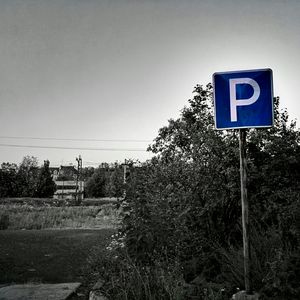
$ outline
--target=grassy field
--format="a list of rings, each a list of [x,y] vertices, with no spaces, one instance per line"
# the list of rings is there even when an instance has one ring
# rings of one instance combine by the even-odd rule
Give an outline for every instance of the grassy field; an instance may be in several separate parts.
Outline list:
[[[105,229],[101,230],[22,230],[12,231],[10,230],[0,231],[0,284],[7,283],[42,282],[53,283],[82,281],[84,276],[83,269],[86,269],[87,261],[89,255],[94,248],[104,248],[109,241],[114,230],[110,229]]]
[[[0,204],[11,205],[13,204],[18,205],[42,206],[60,207],[63,206],[71,206],[75,204],[74,201],[58,199],[48,198],[39,198],[23,197],[21,198],[0,198]],[[117,202],[117,198],[105,197],[103,198],[86,198],[81,202],[81,206],[101,206],[104,204],[112,204]]]
[[[63,207],[31,205],[27,204],[2,204],[0,207],[0,220],[6,219],[5,229],[53,229],[63,229],[61,228],[76,229],[80,228],[85,229],[92,229],[115,228],[117,224],[117,212],[115,209],[113,204],[104,204],[100,206],[67,206]]]
[[[85,299],[92,284],[99,278],[94,273],[90,259],[91,255],[96,256],[100,261],[105,249],[118,225],[118,212],[115,207],[116,199],[86,199],[81,206],[73,206],[65,201],[57,201],[53,199],[23,198],[0,199],[0,284],[23,283],[48,283],[79,282],[83,283],[79,290]],[[72,299],[83,299],[75,295]]]

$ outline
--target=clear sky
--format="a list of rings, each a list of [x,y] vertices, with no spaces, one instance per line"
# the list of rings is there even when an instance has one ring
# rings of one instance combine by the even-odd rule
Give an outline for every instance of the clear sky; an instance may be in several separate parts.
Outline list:
[[[168,119],[178,117],[182,108],[192,96],[193,87],[197,84],[208,84],[214,72],[262,68],[273,68],[274,84],[274,94],[281,97],[281,107],[287,107],[291,117],[300,120],[300,101],[298,92],[300,63],[300,0],[202,0],[106,0],[0,0],[0,145],[0,163],[6,161],[19,163],[24,155],[37,156],[40,162],[48,158],[52,165],[75,163],[76,156],[82,154],[84,166],[106,162],[122,161],[126,158],[136,158],[143,161],[151,156],[144,151],[103,151],[97,150],[28,148],[3,146],[3,144],[15,145],[113,149],[144,149],[157,135],[158,129],[167,124]],[[28,137],[65,139],[128,140],[123,142],[25,139],[7,138],[10,137]]]

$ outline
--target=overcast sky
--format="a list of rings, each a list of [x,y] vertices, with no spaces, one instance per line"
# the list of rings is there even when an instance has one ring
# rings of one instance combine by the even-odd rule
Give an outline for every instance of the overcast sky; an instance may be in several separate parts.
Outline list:
[[[37,156],[40,162],[48,158],[52,165],[75,163],[76,156],[82,154],[84,166],[130,158],[147,159],[151,155],[141,151],[99,151],[9,147],[2,144],[16,145],[87,148],[144,149],[157,135],[158,129],[167,124],[168,119],[178,117],[182,108],[192,96],[193,88],[197,83],[207,85],[214,72],[263,68],[273,68],[274,84],[274,94],[281,97],[281,107],[287,107],[291,117],[300,119],[300,101],[298,92],[300,61],[300,0],[211,0],[207,1],[177,0],[35,0],[0,0],[0,162],[6,161],[19,163],[24,155]],[[14,139],[2,137],[30,137],[64,139],[130,140],[126,142]]]

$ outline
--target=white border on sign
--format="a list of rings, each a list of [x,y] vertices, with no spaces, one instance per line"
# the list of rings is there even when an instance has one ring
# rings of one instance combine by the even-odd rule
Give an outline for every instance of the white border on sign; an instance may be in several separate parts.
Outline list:
[[[235,71],[217,72],[213,73],[212,77],[213,93],[214,97],[213,101],[214,105],[214,119],[215,129],[218,130],[238,129],[257,128],[270,128],[274,126],[274,100],[273,81],[273,70],[270,68],[264,68],[266,69],[261,69],[243,70]],[[236,73],[249,72],[258,72],[261,71],[270,71],[271,73],[271,87],[272,115],[272,124],[270,125],[256,126],[244,126],[220,128],[217,127],[216,116],[216,110],[215,91],[215,75],[219,75]]]

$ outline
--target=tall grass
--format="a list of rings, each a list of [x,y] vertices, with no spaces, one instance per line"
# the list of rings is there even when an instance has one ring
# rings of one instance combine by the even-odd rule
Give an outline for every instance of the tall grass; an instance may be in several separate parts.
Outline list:
[[[175,262],[166,267],[166,265],[162,265],[158,262],[150,266],[143,266],[134,261],[126,254],[126,250],[122,251],[106,250],[95,248],[91,252],[88,258],[88,264],[92,269],[96,277],[101,277],[104,281],[103,292],[109,299],[120,300],[135,300],[139,299],[148,300],[159,300],[164,299],[181,300],[185,299],[185,289],[180,266]]]
[[[113,206],[109,204],[101,206],[77,207],[47,207],[43,206],[17,205],[9,205],[0,205],[0,220],[2,216],[8,216],[9,220],[7,229],[49,229],[72,228],[113,228],[117,226],[117,213]]]

